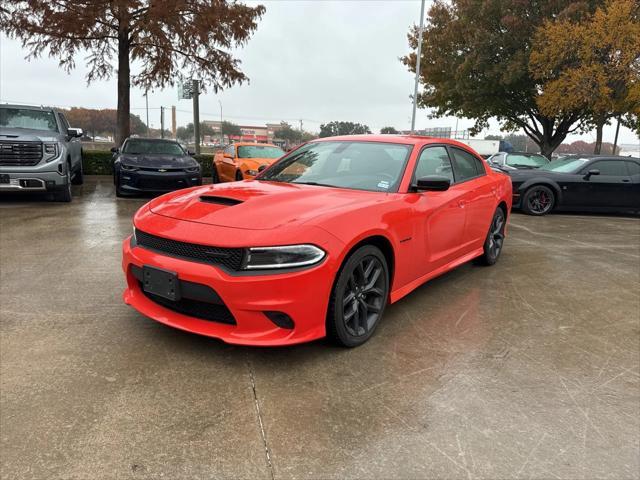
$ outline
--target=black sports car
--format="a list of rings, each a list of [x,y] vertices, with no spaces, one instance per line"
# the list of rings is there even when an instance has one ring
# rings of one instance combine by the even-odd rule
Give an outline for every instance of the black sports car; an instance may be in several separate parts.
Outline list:
[[[608,156],[586,156],[563,157],[534,170],[514,170],[508,172],[511,177],[513,186],[513,207],[522,209],[525,213],[533,215],[543,215],[554,210],[593,211],[612,211],[640,213],[640,159],[632,157]]]
[[[192,153],[184,150],[180,144],[173,140],[138,138],[127,138],[120,149],[113,148],[114,158],[114,181],[117,196],[146,192],[165,192],[202,184],[202,170],[200,164],[192,157]]]

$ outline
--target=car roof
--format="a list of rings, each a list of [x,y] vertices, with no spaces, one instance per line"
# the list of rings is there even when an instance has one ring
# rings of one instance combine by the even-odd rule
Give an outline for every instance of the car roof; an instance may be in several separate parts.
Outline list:
[[[153,142],[158,142],[158,143],[162,142],[179,143],[177,140],[171,139],[154,138],[138,137],[130,136],[132,137],[127,137],[126,140],[141,140]]]
[[[338,141],[353,141],[370,142],[393,143],[408,145],[414,145],[434,143],[443,143],[469,149],[469,146],[461,142],[448,138],[432,137],[420,135],[406,134],[363,134],[361,135],[345,135],[341,136],[325,137],[313,140],[313,142]]]
[[[235,146],[267,146],[276,147],[278,146],[270,143],[249,142],[236,142],[232,144]]]
[[[596,154],[588,154],[584,155],[578,154],[568,154],[566,155],[562,155],[561,158],[565,158],[569,157],[574,158],[578,158],[590,160],[628,160],[630,159],[635,160],[639,160],[639,157],[625,156],[616,155]]]
[[[0,108],[16,108],[28,110],[34,110],[51,111],[55,111],[59,110],[55,107],[51,107],[42,105],[41,106],[27,105],[14,104],[2,103],[1,105],[0,103]]]

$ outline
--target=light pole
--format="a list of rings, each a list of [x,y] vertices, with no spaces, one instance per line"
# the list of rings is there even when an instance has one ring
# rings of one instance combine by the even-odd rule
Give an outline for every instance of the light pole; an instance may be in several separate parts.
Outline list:
[[[421,0],[420,27],[419,25],[418,39],[416,65],[415,79],[413,101],[413,105],[411,125],[411,133],[415,133],[415,123],[417,103],[418,88],[420,75],[421,52],[424,18],[425,0]]]
[[[147,133],[147,137],[149,137],[149,128],[150,130],[149,123],[149,116],[148,97],[148,90],[145,90],[145,94],[146,112],[146,119]]]
[[[218,99],[218,101],[220,108],[220,142],[222,146],[224,144],[223,125],[223,119],[222,108],[222,104],[220,99]]]

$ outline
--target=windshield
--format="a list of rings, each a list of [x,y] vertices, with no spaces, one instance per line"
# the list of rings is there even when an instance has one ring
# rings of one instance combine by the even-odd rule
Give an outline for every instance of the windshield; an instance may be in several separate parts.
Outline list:
[[[130,139],[126,141],[123,149],[123,153],[132,154],[149,154],[172,155],[183,156],[185,153],[181,146],[177,143],[169,141],[164,141],[141,139]]]
[[[53,131],[57,132],[58,128],[54,113],[51,111],[28,109],[2,107],[0,110],[0,127],[13,128],[30,129],[46,131]]]
[[[258,179],[292,183],[315,184],[343,188],[385,192],[393,192],[397,191],[412,146],[408,145],[389,143],[345,141],[327,141],[307,144],[275,164]]]
[[[590,160],[583,158],[562,158],[550,162],[544,166],[539,169],[544,170],[566,173],[573,172],[580,168]]]
[[[282,156],[285,152],[281,148],[273,146],[238,146],[238,158],[278,158]]]
[[[549,163],[549,160],[545,157],[541,155],[531,154],[533,155],[521,154],[508,154],[506,160],[506,164],[513,167],[522,167],[537,168],[545,165]]]

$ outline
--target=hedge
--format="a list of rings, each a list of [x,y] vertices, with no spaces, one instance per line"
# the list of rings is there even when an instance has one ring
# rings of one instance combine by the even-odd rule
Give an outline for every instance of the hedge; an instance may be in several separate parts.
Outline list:
[[[85,175],[112,175],[113,171],[113,154],[109,151],[103,151],[83,150],[83,171]],[[202,167],[204,177],[208,177],[211,176],[211,167],[213,159],[213,155],[209,154],[198,154],[193,157],[199,162]]]

